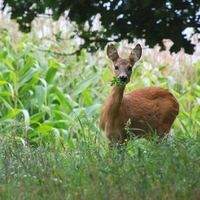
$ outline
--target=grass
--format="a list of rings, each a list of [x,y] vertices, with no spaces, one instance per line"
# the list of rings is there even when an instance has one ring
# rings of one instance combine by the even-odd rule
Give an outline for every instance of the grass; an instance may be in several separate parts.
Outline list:
[[[96,142],[90,139],[77,145],[76,148],[66,150],[60,150],[51,144],[35,148],[23,146],[21,142],[16,142],[14,136],[2,141],[0,149],[1,154],[0,167],[1,172],[0,179],[1,190],[0,195],[0,199],[198,199],[200,195],[200,183],[199,179],[200,175],[200,154],[199,150],[200,146],[200,138],[198,134],[197,137],[174,137],[169,140],[157,142],[156,137],[149,141],[135,138],[129,142],[125,152],[121,153],[116,149],[110,150],[106,149],[106,145],[101,143],[101,139],[97,138]]]
[[[200,62],[197,58],[193,63],[192,57],[181,51],[176,54],[171,54],[167,51],[158,51],[158,45],[153,49],[146,49],[144,41],[140,41],[143,47],[143,56],[133,72],[132,79],[126,87],[126,91],[146,86],[157,85],[170,89],[180,103],[180,113],[172,128],[172,137],[168,140],[161,140],[154,136],[149,141],[134,137],[126,146],[119,149],[110,149],[99,127],[99,115],[101,106],[111,88],[110,83],[112,76],[107,66],[111,65],[105,57],[105,52],[100,51],[93,55],[83,51],[77,56],[66,56],[70,53],[75,51],[78,46],[75,40],[69,40],[71,29],[61,33],[60,28],[53,23],[53,27],[44,20],[34,24],[31,34],[23,34],[17,31],[16,24],[4,16],[1,21],[0,35],[1,39],[0,48],[0,177],[0,199],[21,199],[65,199],[69,200],[84,199],[109,199],[113,200],[144,199],[199,199],[200,195],[200,150],[200,77]],[[121,50],[129,46],[124,40],[119,47],[123,55],[129,52]],[[51,32],[41,36],[41,28],[46,26]],[[55,30],[62,35],[58,41],[51,33]]]

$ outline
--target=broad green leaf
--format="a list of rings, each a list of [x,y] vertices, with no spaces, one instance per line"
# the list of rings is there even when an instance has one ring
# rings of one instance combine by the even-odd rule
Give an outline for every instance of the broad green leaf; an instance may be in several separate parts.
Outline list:
[[[44,133],[49,132],[53,130],[52,126],[46,125],[48,124],[42,123],[44,124],[39,124],[38,128],[36,130],[39,132]]]
[[[18,109],[12,109],[11,111],[6,114],[6,115],[1,118],[0,117],[0,122],[1,122],[8,119],[14,119],[14,117],[15,117],[22,111]]]
[[[8,83],[11,93],[12,98],[14,98],[14,90],[13,86],[9,83]]]
[[[70,116],[64,112],[62,112],[58,110],[53,110],[53,112],[61,117],[61,119],[66,120],[66,124],[67,122],[75,125],[76,123],[77,125],[77,121],[75,120]]]
[[[50,121],[45,121],[44,123],[47,125],[51,126],[53,128],[58,128],[61,129],[59,128],[64,129],[68,129],[70,124],[68,123],[66,122],[68,121],[62,120],[54,120]]]
[[[7,84],[7,81],[0,80],[0,85],[4,85]]]
[[[58,61],[54,59],[50,59],[49,62],[49,66],[54,68],[61,69],[59,68],[63,68],[66,66],[62,63],[59,63]]]
[[[32,68],[36,68],[37,64],[37,62],[35,58],[29,56],[26,60],[23,61],[26,63],[22,68],[21,67],[18,73],[19,77],[20,77],[27,73],[27,71],[31,69]]]
[[[163,71],[168,67],[166,66],[161,66],[160,68],[159,66],[159,71]]]
[[[85,109],[87,110],[85,111],[88,117],[91,117],[96,111],[97,110],[103,105],[101,104],[96,103],[96,104],[93,105]]]
[[[30,119],[29,112],[26,110],[25,109],[21,109],[22,114],[23,113],[25,125],[26,131],[28,131],[30,123]]]
[[[58,69],[53,67],[50,67],[47,72],[46,74],[46,78],[45,78],[48,83],[52,83],[52,79],[53,80]]]
[[[65,94],[65,97],[69,102],[72,107],[77,107],[80,105],[74,100],[73,100],[72,96],[68,95],[70,94]]]
[[[19,91],[19,96],[22,96],[30,90],[32,91],[35,87],[35,85],[38,80],[38,79],[35,75],[32,79],[20,86]]]
[[[18,51],[19,50],[24,48],[24,42],[21,42],[23,43],[19,43],[17,46]]]
[[[45,100],[46,92],[43,86],[39,85],[37,85],[36,88],[36,94],[37,102],[40,109]]]
[[[92,105],[92,99],[88,91],[86,90],[85,89],[82,93],[84,97],[85,101],[87,104],[88,105]]]
[[[3,61],[10,70],[14,70],[13,65],[12,67],[12,62],[10,60],[6,59],[2,59],[2,63]]]
[[[11,93],[4,91],[5,92],[0,92],[0,97],[12,97],[12,93]]]
[[[94,83],[99,82],[97,81],[101,78],[99,73],[97,73],[95,74],[89,78],[88,78],[85,80],[81,82],[77,85],[73,94],[73,95],[77,95],[84,91],[85,89],[89,87],[89,85],[93,84]]]
[[[54,85],[49,92],[51,93],[54,92],[57,98],[57,99],[64,108],[67,112],[68,111],[72,110],[72,107],[69,101],[65,98],[64,94],[59,91]]]
[[[20,77],[19,85],[19,89],[21,87],[26,83],[36,74],[37,70],[36,68],[31,67],[29,70]]]
[[[37,113],[31,116],[30,117],[30,123],[34,123],[40,121],[43,117],[45,113],[46,112],[41,112],[43,113]]]

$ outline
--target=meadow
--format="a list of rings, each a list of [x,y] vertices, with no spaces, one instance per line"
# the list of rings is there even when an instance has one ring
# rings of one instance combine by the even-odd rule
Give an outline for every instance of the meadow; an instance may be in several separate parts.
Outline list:
[[[18,31],[16,23],[11,21],[8,16],[2,16],[0,24],[0,140],[0,199],[18,200],[27,199],[65,199],[69,200],[84,199],[90,200],[95,199],[123,200],[134,199],[200,199],[200,193],[200,58],[199,43],[193,38],[196,48],[193,55],[185,54],[183,48],[177,53],[169,53],[171,42],[165,39],[165,50],[161,50],[157,45],[152,49],[147,47],[144,40],[138,40],[134,39],[133,44],[128,44],[125,40],[117,45],[121,55],[126,56],[134,45],[139,42],[143,48],[143,56],[136,65],[132,75],[131,81],[127,86],[126,91],[147,86],[157,85],[169,89],[176,97],[180,104],[180,112],[171,130],[171,138],[167,140],[161,140],[154,135],[149,140],[134,138],[122,149],[109,149],[108,144],[99,126],[99,116],[101,107],[111,88],[112,75],[109,68],[111,64],[105,55],[105,51],[100,50],[92,54],[82,50],[78,55],[74,54],[81,42],[78,38],[70,39],[70,35],[73,30],[73,25],[62,20],[57,23],[47,19],[36,19],[33,25],[32,32],[28,34],[23,34]]]

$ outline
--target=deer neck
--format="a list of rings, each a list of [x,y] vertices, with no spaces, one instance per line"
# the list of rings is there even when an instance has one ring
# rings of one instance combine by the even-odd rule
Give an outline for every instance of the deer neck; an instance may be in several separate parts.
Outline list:
[[[125,88],[126,87],[119,87],[115,85],[114,85],[106,101],[106,106],[108,109],[109,115],[113,115],[113,117],[116,117],[118,115],[120,108],[123,97],[124,92]]]
[[[125,87],[119,87],[115,85],[114,85],[111,91],[111,92],[107,98],[102,108],[101,114],[100,117],[100,124],[101,128],[105,131],[109,131],[106,129],[113,124],[115,120],[119,115],[120,113],[120,109],[123,97]]]

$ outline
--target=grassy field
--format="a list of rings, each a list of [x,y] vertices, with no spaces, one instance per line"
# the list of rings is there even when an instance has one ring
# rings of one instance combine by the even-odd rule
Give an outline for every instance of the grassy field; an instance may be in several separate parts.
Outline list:
[[[189,199],[199,199],[200,193],[200,183],[199,179],[200,175],[200,154],[199,150],[200,146],[200,137],[194,138],[189,137],[187,138],[176,137],[168,141],[162,141],[158,144],[153,140],[149,142],[148,141],[135,139],[129,143],[125,153],[119,154],[118,150],[107,151],[101,143],[96,144],[92,141],[88,140],[80,144],[74,149],[59,151],[53,146],[41,146],[37,148],[27,148],[11,140],[1,145],[1,191],[0,195],[1,199],[92,199]]]
[[[167,46],[165,51],[159,51],[158,45],[151,49],[147,48],[144,41],[139,41],[143,47],[143,57],[137,64],[134,70],[132,78],[126,89],[128,91],[145,86],[156,85],[168,88],[176,97],[180,104],[180,113],[171,131],[172,138],[163,141],[154,136],[148,141],[144,139],[133,138],[125,148],[109,150],[107,142],[99,128],[99,115],[102,104],[111,89],[110,85],[112,78],[109,68],[110,63],[102,50],[92,55],[83,51],[78,55],[67,55],[77,50],[79,39],[69,40],[72,27],[61,32],[60,26],[46,20],[35,23],[32,32],[26,35],[17,31],[16,24],[4,16],[1,21],[0,38],[0,143],[0,199],[16,200],[29,199],[65,199],[69,200],[84,199],[114,200],[145,199],[200,199],[200,77],[200,68],[199,51],[195,51],[193,55],[186,55],[182,50],[176,54],[170,54]],[[123,41],[118,45],[121,54],[126,56],[132,46]]]

